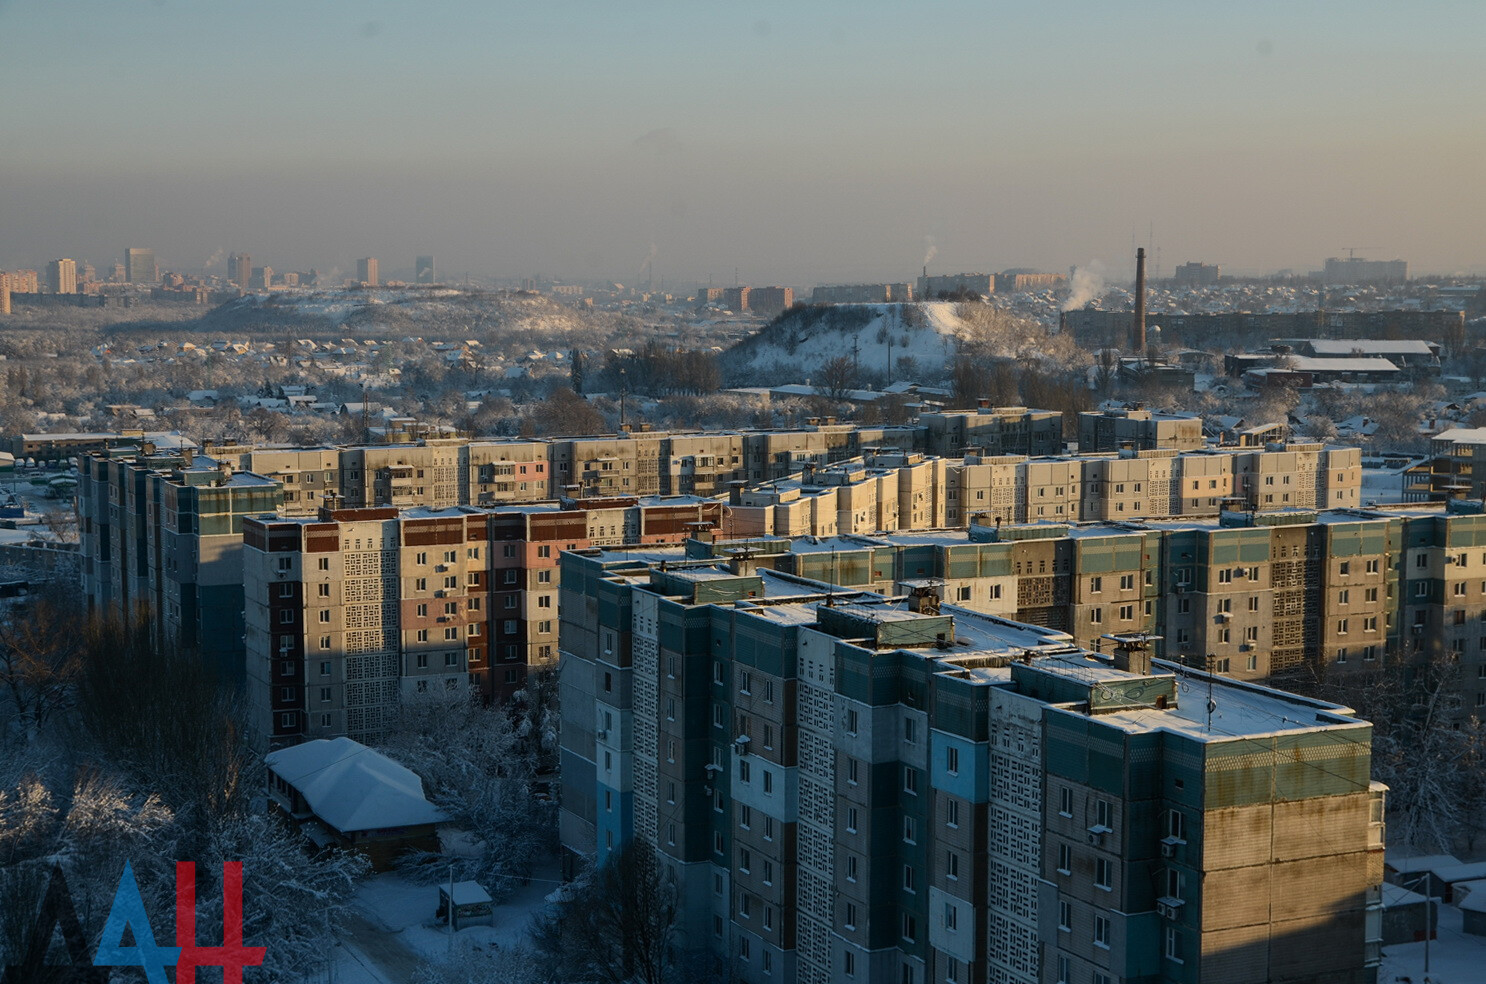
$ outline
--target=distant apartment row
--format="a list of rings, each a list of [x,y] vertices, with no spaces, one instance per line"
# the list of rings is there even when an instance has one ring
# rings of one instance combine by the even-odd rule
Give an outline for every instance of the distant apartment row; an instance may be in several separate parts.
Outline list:
[[[837,424],[833,417],[796,429],[698,433],[653,432],[646,427],[616,435],[530,440],[427,439],[411,443],[289,449],[220,444],[205,448],[215,459],[231,461],[237,469],[284,478],[286,485],[302,485],[285,504],[312,515],[327,490],[353,505],[382,506],[416,502],[441,506],[541,500],[563,494],[584,495],[719,494],[733,482],[756,482],[787,477],[806,464],[822,465],[885,447],[943,456],[1019,454],[1033,456],[1061,454],[1065,449],[1062,414],[1023,407],[991,407],[985,402],[975,409],[922,413],[915,424],[884,426]],[[1205,446],[1200,417],[1158,413],[1136,407],[1081,414],[1079,424],[1080,451],[1115,451],[1123,448],[1193,450]],[[107,452],[112,447],[195,448],[179,435],[136,430],[113,433],[42,433],[17,435],[9,448],[18,459],[54,461]]]
[[[94,609],[123,614],[147,608],[165,638],[179,638],[241,675],[243,652],[243,521],[251,516],[313,517],[342,510],[478,507],[495,510],[547,501],[548,475],[588,474],[594,442],[585,439],[559,442],[429,442],[422,445],[295,449],[222,448],[214,455],[195,455],[188,449],[122,448],[81,460],[78,495],[84,585]],[[1005,523],[1216,516],[1223,506],[1241,503],[1257,511],[1358,506],[1360,467],[1356,450],[1296,444],[1283,449],[1238,449],[1207,452],[1129,451],[1116,455],[1045,458],[1019,457],[945,459],[898,452],[819,467],[753,489],[738,479],[716,522],[722,536],[851,534],[966,527],[974,515]],[[619,478],[562,500],[582,513],[592,500],[651,498],[622,484],[645,474],[644,488],[658,484],[660,456],[602,459]],[[727,442],[741,437],[766,448],[844,433],[824,431],[695,436]],[[662,444],[626,437],[612,440],[630,450],[659,450]],[[792,451],[780,451],[766,470],[796,468]],[[625,466],[648,462],[647,471]],[[823,447],[809,454],[830,457]]]
[[[1486,714],[1486,515],[1456,504],[1411,507],[1255,512],[1233,509],[1211,518],[1119,522],[1000,524],[984,516],[973,517],[968,531],[901,532],[897,534],[698,539],[689,542],[690,556],[726,560],[741,556],[753,565],[848,590],[870,590],[892,596],[924,595],[996,616],[1068,633],[1076,644],[1098,650],[1109,633],[1147,635],[1156,655],[1250,682],[1284,685],[1447,656],[1462,665],[1463,712]]]

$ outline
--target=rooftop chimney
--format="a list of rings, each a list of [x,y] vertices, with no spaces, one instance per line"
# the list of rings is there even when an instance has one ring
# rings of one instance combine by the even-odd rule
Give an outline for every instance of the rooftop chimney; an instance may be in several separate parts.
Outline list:
[[[1131,341],[1134,353],[1138,357],[1144,356],[1146,352],[1145,299],[1145,248],[1137,248],[1137,260],[1132,333]]]

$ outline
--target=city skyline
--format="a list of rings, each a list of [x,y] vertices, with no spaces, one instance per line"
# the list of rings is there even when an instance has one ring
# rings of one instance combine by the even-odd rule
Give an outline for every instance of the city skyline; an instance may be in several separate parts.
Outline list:
[[[1328,255],[1407,260],[1419,274],[1486,270],[1469,218],[1482,197],[1469,172],[1485,141],[1466,126],[1486,77],[1468,43],[1486,24],[1486,10],[1459,2],[1411,5],[1407,19],[1379,3],[1213,9],[1148,3],[1138,16],[1086,2],[993,11],[963,3],[904,14],[888,4],[742,7],[702,12],[675,5],[490,8],[452,1],[419,7],[269,4],[246,11],[83,3],[65,21],[34,0],[0,5],[0,78],[28,96],[1,109],[12,194],[0,209],[0,268],[30,267],[62,255],[107,268],[130,242],[155,248],[163,269],[200,270],[219,250],[268,257],[280,268],[353,272],[356,258],[436,255],[449,276],[554,276],[631,281],[645,273],[672,282],[834,283],[908,276],[932,252],[938,272],[1030,266],[1061,272],[1097,260],[1120,278],[1133,243],[1160,247],[1165,271],[1188,259],[1219,263],[1235,273],[1318,269]],[[126,111],[83,112],[142,65],[158,100]]]

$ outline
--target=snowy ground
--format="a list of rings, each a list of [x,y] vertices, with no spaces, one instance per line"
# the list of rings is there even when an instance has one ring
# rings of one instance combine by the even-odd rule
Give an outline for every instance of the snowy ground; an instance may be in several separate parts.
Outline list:
[[[1430,974],[1424,974],[1424,942],[1386,947],[1378,979],[1380,984],[1396,984],[1402,979],[1408,979],[1417,984],[1427,981],[1437,984],[1476,984],[1486,978],[1486,938],[1463,934],[1460,909],[1442,904],[1439,909],[1437,939],[1430,942]]]
[[[559,870],[555,863],[538,868],[530,885],[521,886],[495,909],[495,925],[468,927],[451,938],[446,929],[434,921],[438,887],[415,884],[397,873],[383,873],[368,878],[357,891],[357,907],[363,919],[353,921],[343,936],[333,978],[334,984],[406,984],[423,961],[442,961],[457,950],[485,955],[495,965],[503,948],[510,949],[526,941],[532,914],[544,905],[546,897],[559,886]]]
[[[1399,503],[1403,501],[1402,482],[1403,470],[1377,467],[1364,467],[1362,471],[1362,484],[1360,496],[1362,503],[1375,502],[1379,504]]]

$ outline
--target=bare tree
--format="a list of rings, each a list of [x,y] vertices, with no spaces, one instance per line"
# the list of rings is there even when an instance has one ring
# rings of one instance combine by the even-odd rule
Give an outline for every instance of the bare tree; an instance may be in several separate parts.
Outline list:
[[[74,688],[81,674],[83,650],[76,626],[80,600],[59,588],[54,587],[31,596],[25,606],[0,622],[0,686],[28,740],[34,740],[51,717],[70,706],[74,697]]]
[[[845,399],[850,390],[855,388],[857,372],[852,359],[848,356],[842,355],[829,360],[820,367],[817,376],[817,386],[831,399],[839,401]]]
[[[595,871],[586,885],[574,886],[570,899],[559,904],[545,924],[537,926],[537,943],[556,964],[554,980],[616,984],[635,981],[645,984],[661,984],[676,960],[676,925],[678,902],[674,881],[650,846],[634,840],[610,856],[606,864]]]

